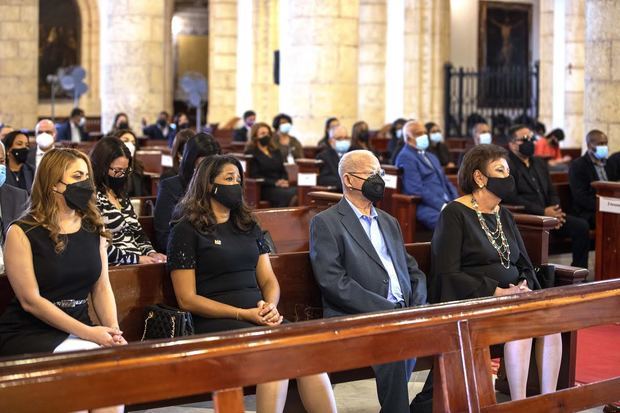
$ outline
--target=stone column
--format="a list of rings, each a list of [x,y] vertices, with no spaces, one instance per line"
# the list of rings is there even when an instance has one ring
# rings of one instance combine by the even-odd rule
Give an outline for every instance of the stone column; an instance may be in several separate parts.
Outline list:
[[[126,112],[135,131],[141,133],[140,121],[144,117],[150,122],[154,121],[160,110],[172,110],[171,30],[172,0],[133,0],[125,2],[100,1],[101,33],[101,102],[102,128],[105,133],[110,129],[115,113]]]
[[[612,1],[586,0],[586,10],[585,81],[585,102],[584,106],[585,130],[600,129],[610,137],[610,154],[620,150],[620,33],[616,28],[617,23],[620,19],[620,2]]]
[[[237,0],[209,0],[209,79],[208,83],[209,97],[208,122],[224,124],[232,118],[242,114],[236,114],[236,80],[237,50]]]
[[[385,123],[385,80],[386,58],[387,10],[386,0],[361,0],[359,18],[359,64],[358,95],[358,118],[366,121],[371,129],[380,129]]]
[[[253,109],[257,112],[258,118],[270,123],[274,116],[279,112],[279,88],[274,82],[274,51],[279,49],[279,19],[278,2],[271,0],[253,0],[253,46],[254,54],[253,65],[254,75],[252,83],[253,99]]]
[[[450,7],[449,0],[406,0],[405,7],[405,59],[404,66],[405,74],[404,113],[405,117],[415,118],[425,122],[430,121],[441,123],[443,116],[443,65],[449,60],[450,50]]]
[[[337,116],[349,130],[358,117],[358,86],[359,0],[335,0],[327,2],[281,0],[280,5],[281,60],[280,65],[280,108],[287,111],[294,119],[296,136],[302,140],[304,144],[313,145],[322,137],[324,121],[328,116]]]
[[[539,79],[540,85],[539,89],[540,93],[539,100],[539,120],[545,124],[548,128],[552,128],[553,112],[553,69],[554,47],[554,0],[541,0],[540,7],[540,32],[539,40],[540,62],[539,71],[540,69]]]
[[[585,0],[573,0],[566,3],[565,18],[565,62],[567,66],[565,74],[565,92],[564,127],[566,138],[563,147],[581,147],[585,140],[584,122],[584,93],[585,83],[584,79],[585,63]]]
[[[39,2],[35,0],[13,0],[6,5],[6,1],[0,4],[0,121],[16,128],[34,128],[37,120],[38,86],[38,30]]]

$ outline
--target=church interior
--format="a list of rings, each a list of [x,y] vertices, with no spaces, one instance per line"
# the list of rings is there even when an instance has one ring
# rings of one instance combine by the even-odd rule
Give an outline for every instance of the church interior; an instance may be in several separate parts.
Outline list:
[[[0,0],[0,412],[70,411],[167,413],[278,412],[620,412],[620,73],[620,1],[603,0]]]

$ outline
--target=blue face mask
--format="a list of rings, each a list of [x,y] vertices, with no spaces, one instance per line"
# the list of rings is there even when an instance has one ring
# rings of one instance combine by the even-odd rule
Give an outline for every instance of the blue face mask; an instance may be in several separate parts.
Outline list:
[[[441,133],[439,132],[434,132],[436,133],[431,133],[430,138],[431,141],[435,143],[441,142],[443,139],[443,137]]]
[[[601,146],[596,146],[595,149],[594,155],[597,159],[602,160],[607,158],[608,156],[608,146],[606,145],[599,145]]]
[[[491,134],[487,132],[488,133],[481,133],[479,136],[479,140],[480,144],[491,144],[492,142],[492,136]]]
[[[4,184],[6,180],[6,165],[0,165],[0,186],[1,188]]]
[[[416,143],[417,149],[421,150],[425,151],[424,150],[428,149],[429,145],[429,139],[427,135],[425,134],[426,135],[422,135],[415,138],[416,139]]]
[[[334,148],[338,153],[343,154],[347,152],[349,150],[350,146],[350,140],[346,139],[347,140],[339,140],[335,141],[335,148]]]
[[[280,133],[287,134],[290,132],[292,125],[291,123],[285,123],[279,125],[279,129]]]

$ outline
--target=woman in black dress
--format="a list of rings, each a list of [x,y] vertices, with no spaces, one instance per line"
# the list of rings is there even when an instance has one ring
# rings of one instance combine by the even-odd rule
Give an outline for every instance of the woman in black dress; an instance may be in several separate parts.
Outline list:
[[[289,186],[288,174],[284,165],[285,160],[282,155],[273,142],[273,136],[270,126],[265,123],[259,122],[253,125],[250,130],[250,141],[247,146],[245,153],[253,155],[253,162],[250,168],[250,176],[253,178],[261,178],[264,180],[261,186],[261,199],[269,202],[271,207],[285,207],[296,203],[296,196],[297,188]]]
[[[499,205],[500,201],[516,189],[506,160],[507,152],[503,148],[493,145],[478,145],[467,152],[459,172],[459,185],[465,195],[448,204],[442,211],[432,239],[432,278],[429,296],[434,303],[490,296],[498,296],[524,293],[540,288],[518,229],[510,212]],[[527,379],[532,342],[531,338],[504,343],[504,358],[512,400],[525,398]],[[556,390],[562,351],[560,333],[536,338],[536,358],[539,365],[541,392],[545,394]]]
[[[104,229],[102,220],[96,207],[90,162],[84,154],[74,149],[53,149],[42,158],[32,189],[30,209],[25,216],[10,227],[7,236],[4,255],[7,275],[16,296],[0,318],[0,355],[5,356],[30,353],[74,350],[126,344],[118,325],[115,301],[108,277],[106,246],[108,236]],[[96,313],[103,326],[94,326],[88,316],[89,293]]]
[[[27,162],[29,151],[28,136],[20,131],[12,131],[6,135],[3,142],[5,147],[7,171],[6,184],[25,190],[30,194],[35,172],[33,167]]]
[[[284,321],[277,309],[280,289],[269,259],[269,249],[258,226],[242,198],[243,189],[240,162],[231,156],[215,155],[202,162],[191,181],[185,195],[179,203],[174,215],[182,217],[172,228],[168,249],[168,264],[177,300],[181,308],[193,314],[196,333],[208,333],[260,326],[277,326]],[[298,378],[298,386],[304,404],[309,412],[335,412],[333,393],[326,373]],[[257,385],[257,412],[281,412],[286,398],[287,380]]]

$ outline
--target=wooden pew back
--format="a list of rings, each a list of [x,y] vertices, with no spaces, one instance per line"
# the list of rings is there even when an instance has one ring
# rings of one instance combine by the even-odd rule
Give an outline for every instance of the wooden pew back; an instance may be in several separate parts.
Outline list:
[[[301,207],[259,209],[254,211],[254,215],[263,231],[268,231],[274,243],[278,253],[305,251],[309,251],[309,233],[310,221],[321,209],[307,206]]]
[[[572,286],[501,298],[492,297],[450,304],[421,307],[266,328],[133,345],[85,352],[42,356],[0,362],[0,410],[13,412],[32,411],[71,411],[123,404],[130,404],[214,392],[215,412],[244,411],[242,387],[274,380],[344,370],[409,358],[436,355],[434,407],[437,411],[496,412],[580,410],[620,399],[620,377],[540,396],[497,405],[490,375],[489,345],[512,340],[616,322],[620,321],[620,280],[609,280],[577,286]],[[296,364],[290,360],[304,360]]]

